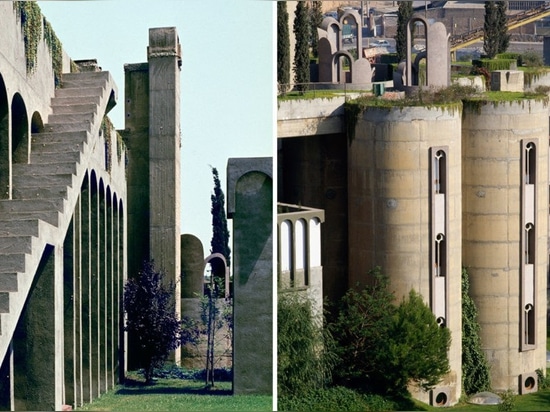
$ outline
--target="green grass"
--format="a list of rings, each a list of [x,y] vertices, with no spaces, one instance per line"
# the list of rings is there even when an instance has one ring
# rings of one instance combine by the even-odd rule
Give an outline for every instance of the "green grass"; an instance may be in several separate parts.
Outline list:
[[[119,385],[91,403],[75,409],[81,411],[174,411],[178,410],[193,411],[272,411],[272,395],[231,395],[231,382],[218,382],[213,389],[205,389],[204,381],[173,379],[158,379],[154,385],[144,386],[143,380],[133,379],[128,379],[125,385]]]
[[[347,90],[324,89],[320,90],[309,90],[304,92],[294,91],[289,92],[282,95],[278,96],[278,101],[295,100],[304,100],[322,98],[331,98],[344,96],[348,94],[367,93],[371,93],[372,90],[365,91],[357,90]]]

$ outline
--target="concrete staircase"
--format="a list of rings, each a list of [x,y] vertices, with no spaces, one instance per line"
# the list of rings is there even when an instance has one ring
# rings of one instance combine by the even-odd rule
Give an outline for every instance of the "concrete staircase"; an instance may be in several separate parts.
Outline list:
[[[100,175],[104,173],[105,145],[100,132],[103,117],[115,103],[116,88],[109,72],[86,72],[63,75],[63,88],[57,89],[51,104],[52,111],[43,132],[32,134],[30,164],[14,164],[12,170],[12,200],[0,200],[0,356],[4,358],[33,282],[40,260],[47,245],[62,246],[79,197],[83,180],[88,170],[93,169]]]

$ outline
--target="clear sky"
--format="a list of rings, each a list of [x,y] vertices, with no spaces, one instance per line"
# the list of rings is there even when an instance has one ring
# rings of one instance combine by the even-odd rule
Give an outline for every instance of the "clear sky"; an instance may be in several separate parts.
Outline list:
[[[275,2],[263,0],[134,0],[62,1],[38,1],[43,14],[52,25],[65,50],[73,60],[96,59],[103,70],[109,71],[117,84],[119,94],[118,105],[108,114],[117,129],[124,129],[124,64],[147,62],[148,28],[176,26],[182,49],[181,89],[182,171],[182,233],[196,234],[203,243],[207,255],[210,251],[211,228],[210,197],[214,187],[210,165],[218,169],[224,193],[227,161],[231,157],[258,157],[273,156],[274,128],[274,30]]]

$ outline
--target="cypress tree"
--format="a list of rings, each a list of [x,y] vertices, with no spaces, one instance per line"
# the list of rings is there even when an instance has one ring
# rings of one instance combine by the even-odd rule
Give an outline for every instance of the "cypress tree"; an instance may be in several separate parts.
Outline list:
[[[507,9],[507,1],[497,1],[496,4],[497,13],[498,37],[497,53],[505,53],[508,47],[510,39],[510,35],[507,30],[507,17],[506,13]]]
[[[484,30],[484,51],[487,57],[491,59],[495,57],[498,52],[499,44],[499,31],[498,16],[496,4],[494,1],[486,1],[484,5],[485,7]]]
[[[298,1],[295,12],[295,16],[293,30],[296,39],[294,60],[295,78],[294,76],[298,91],[304,91],[308,89],[308,84],[310,80],[310,70],[309,66],[310,62],[309,53],[309,47],[311,36],[311,32],[309,20],[309,12],[308,7],[305,1]]]
[[[322,1],[312,1],[311,14],[310,18],[311,28],[311,35],[312,43],[311,41],[312,50],[312,54],[314,57],[318,57],[318,34],[317,29],[321,24],[323,19],[322,8]]]
[[[396,51],[399,62],[405,59],[407,54],[407,25],[413,13],[413,1],[400,1],[398,8],[398,15],[397,30],[395,38],[396,42]]]
[[[286,1],[278,1],[277,4],[277,81],[281,92],[286,91],[286,87],[290,82],[290,44],[288,24],[289,15],[288,14]]]
[[[214,184],[214,192],[211,196],[211,200],[212,204],[211,208],[213,235],[211,242],[211,253],[220,253],[226,258],[227,267],[230,267],[229,232],[227,226],[227,222],[225,210],[225,197],[220,185],[218,172],[216,168],[212,168]],[[212,277],[224,279],[225,275],[223,262],[219,259],[214,259],[210,262],[212,271]],[[223,288],[224,282],[220,282],[221,288],[220,293],[223,297]]]

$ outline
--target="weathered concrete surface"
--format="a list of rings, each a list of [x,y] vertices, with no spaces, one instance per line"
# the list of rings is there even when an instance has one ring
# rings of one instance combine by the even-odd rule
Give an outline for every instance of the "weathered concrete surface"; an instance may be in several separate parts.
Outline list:
[[[420,107],[368,108],[359,117],[355,131],[355,136],[350,145],[348,158],[349,218],[349,285],[366,282],[364,277],[370,269],[380,265],[383,272],[389,276],[393,290],[398,301],[414,288],[434,310],[431,296],[433,288],[431,254],[431,190],[430,177],[431,169],[430,150],[434,147],[445,147],[448,158],[448,181],[446,185],[447,233],[448,256],[445,289],[443,298],[446,306],[446,325],[451,332],[452,340],[449,356],[451,371],[438,386],[450,387],[450,404],[456,403],[461,395],[461,239],[450,234],[461,232],[461,157],[460,110],[457,105],[446,108]],[[414,396],[429,403],[429,393],[417,392]]]
[[[519,70],[498,70],[491,72],[491,91],[497,91],[522,92],[524,89],[524,72]]]
[[[272,235],[273,225],[272,162],[270,158],[233,159],[228,160],[227,173],[227,202],[228,217],[233,220],[233,257],[234,295],[233,390],[235,394],[271,394],[273,387],[273,255],[272,251],[273,243]]]
[[[495,105],[488,103],[472,110],[465,110],[462,126],[463,142],[463,202],[464,206],[463,241],[463,261],[470,274],[470,292],[478,307],[482,343],[490,364],[493,389],[502,390],[510,388],[519,392],[519,376],[546,367],[546,296],[548,191],[548,108],[546,102],[531,100],[516,102],[505,102]],[[535,287],[536,333],[536,347],[531,350],[521,350],[521,294],[523,289],[521,276],[522,268],[522,226],[523,204],[521,190],[523,180],[522,163],[522,142],[525,138],[537,142],[536,173],[537,184],[535,209],[536,243]]]

